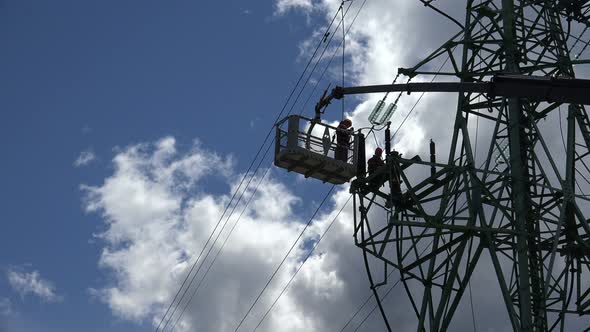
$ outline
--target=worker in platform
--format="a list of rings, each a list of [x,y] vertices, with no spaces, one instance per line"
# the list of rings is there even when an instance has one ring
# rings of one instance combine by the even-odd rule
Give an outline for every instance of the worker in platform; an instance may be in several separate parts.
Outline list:
[[[346,119],[341,121],[337,128],[336,137],[336,142],[337,144],[335,152],[335,159],[346,162],[348,158],[348,152],[350,148],[350,139],[352,135],[353,131],[352,126],[352,122],[350,119]]]
[[[377,147],[373,156],[367,162],[367,169],[369,176],[370,176],[375,173],[376,170],[380,167],[384,165],[384,162],[381,157],[383,152],[382,148]]]

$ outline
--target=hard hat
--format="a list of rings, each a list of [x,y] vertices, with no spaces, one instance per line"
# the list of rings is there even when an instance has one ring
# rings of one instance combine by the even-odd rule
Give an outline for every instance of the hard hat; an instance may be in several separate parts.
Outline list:
[[[346,127],[348,127],[352,126],[352,121],[350,119],[346,119],[342,121],[341,124],[346,125]]]
[[[380,156],[382,155],[383,150],[380,148],[378,146],[375,150],[375,155]]]

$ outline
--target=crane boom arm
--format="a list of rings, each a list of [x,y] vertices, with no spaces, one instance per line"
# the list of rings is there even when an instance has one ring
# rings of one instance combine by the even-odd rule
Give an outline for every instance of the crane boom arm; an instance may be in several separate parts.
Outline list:
[[[331,95],[324,99],[325,106],[332,99],[340,99],[347,95],[390,92],[432,92],[484,93],[490,96],[525,98],[532,101],[559,102],[577,104],[590,104],[590,80],[516,75],[497,75],[489,82],[442,82],[397,84],[344,87],[336,87],[332,90]]]

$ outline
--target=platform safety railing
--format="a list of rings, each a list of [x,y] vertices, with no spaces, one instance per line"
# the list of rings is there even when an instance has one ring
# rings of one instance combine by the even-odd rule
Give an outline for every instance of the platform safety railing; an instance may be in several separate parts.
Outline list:
[[[279,121],[276,125],[276,134],[275,155],[278,155],[282,150],[298,147],[329,158],[335,159],[336,151],[339,147],[337,141],[337,132],[343,130],[327,124],[313,121],[312,119],[297,115],[291,115]],[[357,160],[358,142],[357,135],[351,131],[346,131],[350,136],[350,141],[348,145],[340,147],[346,151],[347,157],[345,161],[348,164],[356,168]]]

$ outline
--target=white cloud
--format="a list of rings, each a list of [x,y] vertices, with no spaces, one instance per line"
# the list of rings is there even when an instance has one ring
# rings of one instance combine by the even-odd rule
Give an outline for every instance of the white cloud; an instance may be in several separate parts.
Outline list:
[[[80,167],[85,166],[89,164],[96,159],[96,156],[92,150],[84,150],[86,151],[82,151],[73,164],[76,167]]]
[[[153,144],[141,144],[124,148],[114,157],[114,173],[99,186],[84,186],[87,211],[101,214],[107,228],[97,236],[105,242],[99,265],[114,276],[110,284],[96,286],[91,293],[110,306],[114,314],[129,320],[150,320],[157,324],[186,274],[191,263],[199,253],[228,201],[230,191],[236,188],[240,174],[230,173],[232,162],[197,146],[187,152],[177,152],[173,138],[165,138]],[[234,328],[258,292],[302,229],[302,219],[292,213],[294,206],[300,202],[286,186],[271,179],[263,182],[241,219],[181,323],[187,329],[200,329],[210,331],[223,331]],[[340,316],[339,323],[352,311],[356,303],[348,300],[365,293],[357,287],[365,275],[341,271],[361,266],[349,234],[351,216],[344,213],[343,220],[330,231],[337,235],[324,240],[326,248],[334,240],[342,250],[312,257],[292,288],[298,290],[286,293],[263,326],[263,331],[280,330],[285,331],[322,330],[332,325],[333,315]],[[251,330],[298,265],[307,250],[300,244],[295,250],[243,327]],[[305,243],[317,238],[318,234],[335,215],[329,211],[318,218],[304,237]],[[226,194],[209,194],[202,181],[212,181],[211,176],[227,182],[231,187]],[[250,188],[240,203],[212,253],[216,252],[245,204],[245,200],[254,192]],[[342,204],[349,194],[337,195],[332,204]],[[341,267],[337,262],[349,262]],[[200,280],[202,271],[196,279]]]
[[[13,314],[14,312],[12,306],[12,304],[9,298],[1,297],[0,298],[0,316],[9,316]]]
[[[58,302],[64,298],[56,293],[54,285],[49,281],[41,277],[39,272],[35,270],[30,272],[24,271],[22,267],[18,269],[9,269],[7,272],[7,279],[12,288],[23,297],[30,294],[34,295],[47,302]]]
[[[278,0],[276,4],[276,13],[280,15],[290,10],[303,10],[307,12],[313,8],[313,4],[312,0]]]

